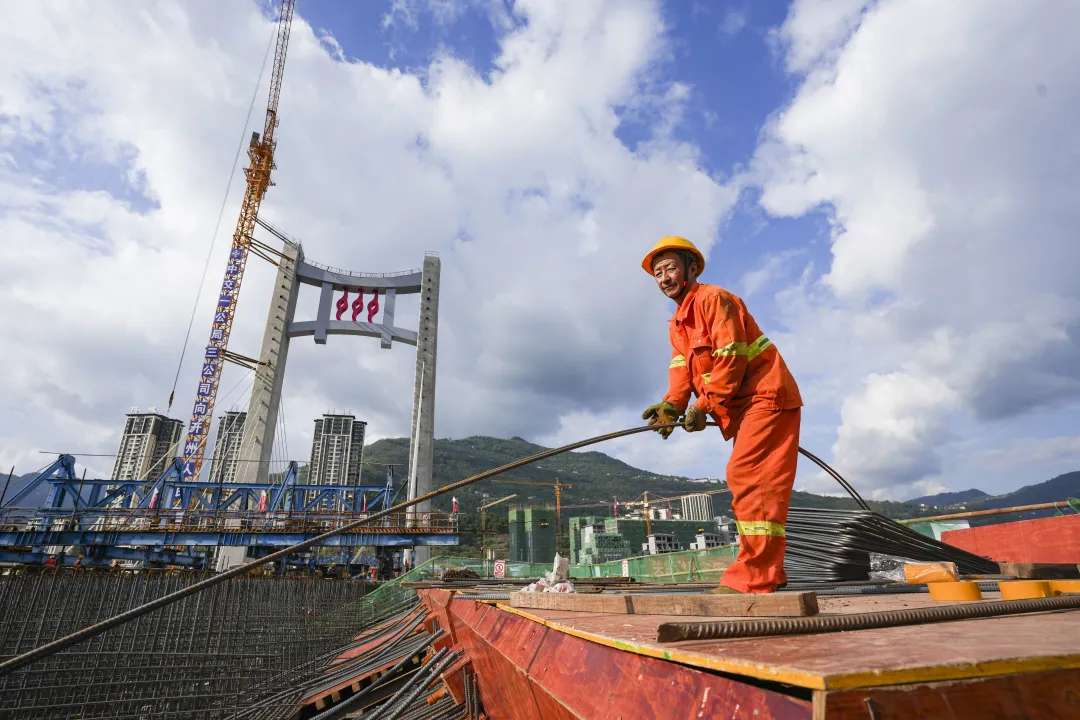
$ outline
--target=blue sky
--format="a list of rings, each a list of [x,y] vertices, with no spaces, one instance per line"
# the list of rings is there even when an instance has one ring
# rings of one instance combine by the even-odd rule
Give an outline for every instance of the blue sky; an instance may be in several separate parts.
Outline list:
[[[650,72],[655,86],[678,82],[693,88],[672,134],[698,149],[700,167],[721,181],[744,169],[752,157],[767,119],[790,100],[798,86],[798,78],[785,72],[776,33],[788,13],[789,3],[781,1],[716,3],[695,1],[663,3],[659,13],[671,42]],[[489,77],[500,53],[499,38],[509,23],[520,25],[524,20],[513,13],[513,3],[465,3],[451,12],[442,4],[379,2],[343,3],[332,0],[308,0],[300,10],[312,26],[331,35],[347,58],[387,68],[403,68],[422,74],[437,55],[450,53]],[[828,266],[828,230],[824,212],[793,218],[770,218],[758,207],[758,189],[748,186],[718,232],[719,252],[702,279],[738,289],[739,279],[760,265],[765,255],[790,252],[820,268]],[[656,116],[623,106],[616,135],[630,149],[651,137]],[[778,323],[781,319],[772,313],[773,299],[766,294],[754,305],[763,320]],[[787,268],[797,277],[800,267]]]
[[[1073,271],[1079,264],[1075,117],[1080,110],[1075,8],[1047,0],[980,11],[976,4],[904,0],[559,3],[552,0],[402,0],[357,3],[299,0],[282,95],[275,184],[262,215],[303,242],[309,258],[372,272],[416,267],[427,250],[443,258],[437,435],[517,435],[551,445],[630,425],[663,393],[668,307],[636,263],[658,235],[677,231],[697,241],[710,255],[704,279],[740,293],[792,367],[805,398],[802,444],[833,461],[867,496],[899,498],[973,486],[998,492],[1080,468],[1080,295]],[[274,23],[275,2],[160,1],[132,14],[120,3],[85,8],[61,2],[17,4],[0,35],[0,233],[16,240],[0,248],[6,278],[0,302],[15,352],[0,356],[8,391],[0,401],[0,463],[30,468],[43,448],[108,453],[115,449],[121,417],[133,407],[164,409],[203,263],[209,251],[208,289],[216,285],[239,200],[238,180],[226,196],[223,225],[212,235],[238,140],[261,126],[265,87],[259,87],[251,122],[243,122]],[[368,420],[371,439],[403,436],[408,426],[412,355],[339,340],[323,346],[294,342],[284,391],[290,458],[304,459],[314,416],[347,409]],[[696,477],[721,475],[729,448],[716,436],[676,435],[668,442],[642,437],[601,448],[637,466]],[[255,355],[274,273],[257,263],[248,271],[231,348]],[[217,411],[243,408],[250,378],[230,369]],[[197,367],[181,366],[174,416],[188,409]],[[192,343],[205,335],[212,292],[197,302]],[[800,468],[799,486],[824,492],[835,489],[811,468]],[[311,316],[313,298],[302,295],[299,316]],[[406,329],[414,309],[404,305],[397,316]]]

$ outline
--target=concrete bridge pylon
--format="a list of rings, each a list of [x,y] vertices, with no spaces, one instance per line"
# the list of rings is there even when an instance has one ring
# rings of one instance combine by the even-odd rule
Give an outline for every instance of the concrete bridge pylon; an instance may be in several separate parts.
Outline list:
[[[411,413],[408,495],[410,499],[432,490],[439,292],[441,264],[436,254],[426,254],[421,269],[394,273],[360,273],[320,265],[306,259],[302,247],[260,221],[284,243],[267,318],[244,430],[245,442],[241,458],[258,462],[241,462],[237,477],[242,482],[267,483],[290,341],[296,337],[312,336],[316,344],[325,344],[330,335],[351,335],[378,338],[382,349],[390,349],[395,341],[416,347],[413,401]],[[415,332],[394,325],[396,298],[404,294],[420,294],[418,328]],[[295,321],[300,285],[317,286],[321,290],[315,320]],[[364,306],[348,305],[342,312],[342,299],[362,292],[370,296],[377,294],[382,321],[376,322]],[[424,507],[413,508],[418,513],[430,511],[430,503],[424,503]]]

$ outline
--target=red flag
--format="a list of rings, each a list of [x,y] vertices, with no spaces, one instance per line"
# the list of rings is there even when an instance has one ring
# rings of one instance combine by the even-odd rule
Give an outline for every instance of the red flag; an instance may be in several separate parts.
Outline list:
[[[267,491],[263,490],[261,494],[260,498],[258,502],[258,512],[267,512],[268,508],[268,498]]]
[[[616,517],[618,516],[618,508],[619,504],[617,498],[614,498],[613,507],[613,516]]]
[[[155,487],[152,494],[149,505],[149,509],[156,509],[158,504],[158,500],[159,492]]]
[[[345,313],[349,306],[348,295],[348,291],[346,288],[341,296],[336,303],[337,312],[336,317],[337,320],[341,320],[342,315]]]
[[[364,303],[363,300],[363,290],[357,290],[357,297],[352,304],[352,321],[356,322],[358,315],[362,312]]]
[[[362,493],[362,505],[361,512],[367,512],[367,502],[366,493]]]
[[[372,322],[374,317],[379,312],[379,292],[376,288],[372,299],[367,306],[368,312],[368,323]]]
[[[452,497],[452,504],[451,513],[459,513],[459,505],[456,497]]]

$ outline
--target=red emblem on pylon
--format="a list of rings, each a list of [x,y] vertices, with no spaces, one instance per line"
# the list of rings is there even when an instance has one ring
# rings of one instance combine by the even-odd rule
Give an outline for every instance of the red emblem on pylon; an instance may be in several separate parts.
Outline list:
[[[348,295],[348,291],[346,288],[336,303],[337,313],[335,318],[340,321],[342,316],[349,307]]]
[[[357,297],[352,304],[352,321],[355,322],[362,311],[364,306],[363,295],[362,289],[357,291]]]
[[[372,322],[374,317],[379,312],[379,292],[376,288],[372,299],[368,304],[367,308],[368,310],[368,323]]]

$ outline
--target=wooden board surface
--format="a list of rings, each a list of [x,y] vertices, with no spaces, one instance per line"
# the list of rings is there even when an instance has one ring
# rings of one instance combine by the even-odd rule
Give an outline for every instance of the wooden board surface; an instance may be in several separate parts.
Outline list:
[[[784,617],[813,615],[819,612],[815,592],[786,592],[767,594],[742,594],[718,595],[699,593],[660,593],[592,594],[516,592],[510,594],[511,607],[594,613],[681,616],[732,617]]]
[[[614,647],[712,669],[819,689],[845,688],[958,679],[1080,667],[1080,611],[1065,611],[837,633],[725,640],[693,641],[663,644],[655,642],[658,625],[664,622],[716,619],[708,617],[617,614],[506,608],[553,628]],[[907,594],[890,596],[818,597],[821,613],[855,613],[934,605],[927,594]],[[998,593],[987,593],[984,599],[999,599]]]

